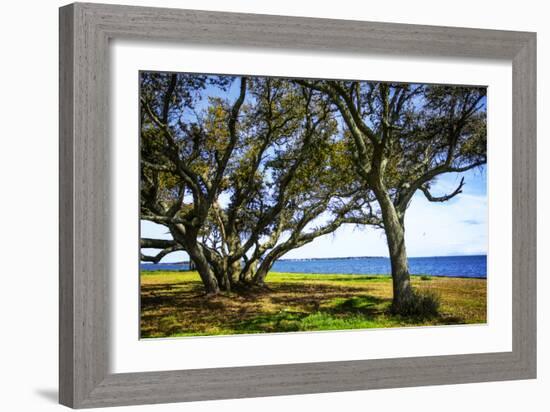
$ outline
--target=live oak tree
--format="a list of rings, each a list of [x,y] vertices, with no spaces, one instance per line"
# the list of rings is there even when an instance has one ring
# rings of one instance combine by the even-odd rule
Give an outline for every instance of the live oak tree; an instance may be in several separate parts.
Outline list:
[[[374,82],[297,80],[297,83],[322,95],[337,109],[345,126],[345,135],[354,142],[356,148],[352,152],[357,177],[374,193],[389,249],[393,282],[393,308],[396,312],[407,313],[415,298],[410,281],[405,240],[405,216],[414,194],[419,191],[431,202],[446,202],[461,193],[464,185],[464,177],[453,192],[439,196],[431,192],[431,188],[437,177],[446,173],[460,173],[486,164],[486,89],[482,87],[462,87]]]
[[[163,225],[171,235],[171,240],[141,238],[141,248],[161,249],[155,256],[142,254],[142,261],[157,262],[169,253],[184,249],[195,265],[208,295],[252,285],[262,285],[268,272],[276,260],[293,249],[305,245],[318,237],[333,232],[344,223],[381,225],[382,221],[372,209],[372,193],[355,176],[351,159],[354,148],[341,134],[331,103],[310,88],[287,80],[275,79],[143,72],[140,86],[141,122],[141,219]]]

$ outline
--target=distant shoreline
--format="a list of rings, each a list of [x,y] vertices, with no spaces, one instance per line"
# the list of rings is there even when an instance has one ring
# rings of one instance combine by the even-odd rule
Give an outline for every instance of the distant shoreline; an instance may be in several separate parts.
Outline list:
[[[348,260],[371,259],[389,259],[389,257],[383,256],[349,256],[347,257],[324,257],[302,258],[287,258],[277,259],[277,261],[305,261],[328,260]],[[487,257],[487,254],[473,254],[471,255],[449,255],[427,256],[416,256],[410,257],[407,259],[421,259],[444,258],[469,257]],[[188,264],[191,262],[187,260],[188,261],[168,262],[160,262],[160,263],[177,265],[180,264]],[[147,262],[140,262],[140,265],[156,265],[155,263]]]
[[[334,257],[326,257],[304,258],[295,258],[277,259],[278,262],[297,262],[315,260],[343,260],[366,259],[386,259],[390,260],[388,256],[336,256]],[[408,259],[433,259],[442,258],[465,257],[487,257],[487,254],[476,254],[474,255],[450,255],[428,256],[412,256]],[[178,262],[159,262],[162,263],[172,265],[188,265],[190,261],[186,260]],[[145,262],[140,262],[140,265],[157,265],[157,263]]]
[[[389,258],[368,256],[369,257],[320,258],[281,259],[276,261],[271,269],[271,272],[320,274],[391,274],[391,263]],[[478,278],[487,278],[487,255],[462,255],[457,256],[420,257],[409,258],[409,270],[411,275],[423,275],[453,277]],[[144,263],[140,264],[141,271],[181,271],[189,268],[189,263],[162,263],[156,264]]]
[[[300,261],[323,260],[347,260],[370,259],[389,259],[389,257],[383,256],[351,256],[349,257],[332,257],[310,258],[294,258],[278,259],[278,261]],[[486,257],[486,254],[475,254],[473,255],[454,255],[432,256],[418,256],[410,257],[407,259],[423,259],[442,258],[465,257]]]
[[[352,273],[311,273],[271,271],[268,274],[277,276],[282,275],[301,276],[314,278],[319,277],[343,277],[341,278],[350,277],[391,277],[390,273],[384,274],[382,273],[378,274],[366,273],[368,274]],[[453,279],[476,280],[487,281],[487,276],[477,276],[452,275],[442,275],[420,274],[410,274],[411,278],[448,278]],[[160,270],[156,271],[144,270],[142,272],[147,275],[158,273],[160,275],[171,272],[176,273],[185,273],[194,272],[196,271],[182,270]]]

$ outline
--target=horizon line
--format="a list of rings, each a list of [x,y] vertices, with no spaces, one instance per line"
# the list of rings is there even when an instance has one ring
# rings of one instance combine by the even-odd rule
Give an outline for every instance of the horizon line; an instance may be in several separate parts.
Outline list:
[[[287,258],[278,259],[275,261],[296,261],[317,260],[321,260],[340,259],[344,260],[349,259],[359,259],[370,258],[368,259],[377,258],[390,259],[389,256],[374,256],[365,255],[361,256],[343,256],[325,257],[321,257]],[[407,259],[416,258],[434,258],[457,257],[468,257],[483,256],[487,257],[487,253],[478,253],[474,254],[464,254],[442,255],[420,256],[411,256]],[[145,264],[156,265],[160,263],[171,264],[178,264],[189,263],[189,260],[173,262],[160,262],[156,263],[150,262],[142,262],[140,259],[140,264]]]

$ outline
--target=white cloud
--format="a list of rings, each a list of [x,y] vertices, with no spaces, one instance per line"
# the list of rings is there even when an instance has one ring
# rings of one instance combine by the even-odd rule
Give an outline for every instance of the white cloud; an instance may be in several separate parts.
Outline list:
[[[486,196],[462,194],[446,203],[433,203],[426,200],[421,194],[417,194],[408,210],[405,223],[406,229],[406,243],[409,256],[461,255],[466,254],[485,254],[487,250],[487,200]]]

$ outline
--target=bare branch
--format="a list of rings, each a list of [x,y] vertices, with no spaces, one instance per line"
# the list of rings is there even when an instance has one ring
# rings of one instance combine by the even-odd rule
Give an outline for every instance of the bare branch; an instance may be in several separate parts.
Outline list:
[[[168,117],[171,99],[176,87],[177,81],[177,74],[173,73],[171,76],[170,81],[168,88],[164,97],[162,116],[162,122],[167,125],[168,123]]]
[[[164,249],[175,246],[177,244],[174,240],[160,239],[145,238],[141,238],[140,241],[140,247],[143,248]]]
[[[174,241],[165,241],[172,244],[172,246],[167,247],[162,250],[157,254],[153,256],[140,253],[140,257],[141,261],[147,262],[151,262],[156,264],[160,262],[163,257],[171,253],[184,250],[183,247]],[[158,246],[164,242],[156,243],[161,240],[155,239],[141,239],[142,247],[149,248],[159,248]],[[149,241],[154,241],[150,244],[157,246],[143,246],[144,240]],[[145,244],[149,244],[147,241]]]
[[[447,172],[464,172],[486,164],[486,160],[481,160],[464,166],[454,167],[450,167]]]
[[[425,185],[421,186],[420,189],[424,194],[427,199],[431,202],[443,202],[447,201],[451,199],[460,193],[462,193],[462,189],[464,185],[464,178],[463,176],[457,188],[451,193],[447,195],[441,196],[434,196],[430,193],[429,188]]]

